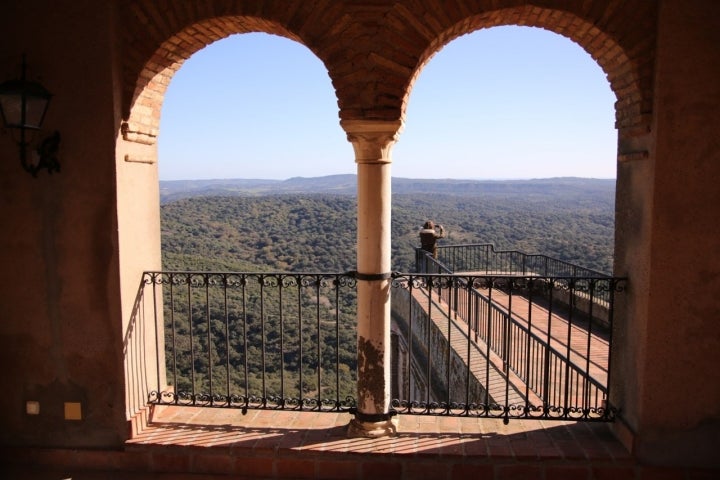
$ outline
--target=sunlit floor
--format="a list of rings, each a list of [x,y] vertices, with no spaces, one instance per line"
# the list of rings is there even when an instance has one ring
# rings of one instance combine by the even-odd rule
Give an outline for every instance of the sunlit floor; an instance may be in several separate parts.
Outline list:
[[[269,450],[287,449],[299,451],[393,454],[398,455],[481,456],[501,456],[529,458],[628,459],[627,453],[605,424],[531,420],[512,420],[506,425],[499,419],[401,415],[396,417],[398,433],[392,437],[373,439],[348,439],[345,428],[352,417],[346,413],[335,413],[259,410],[251,410],[244,416],[239,410],[174,406],[157,408],[147,428],[128,443],[135,445],[163,445],[215,447],[230,447],[234,449]]]
[[[420,416],[398,416],[396,436],[376,439],[347,438],[346,432],[351,416],[346,413],[333,413],[251,410],[245,415],[236,409],[165,406],[155,408],[146,427],[119,450],[59,449],[24,448],[0,450],[0,460],[12,458],[2,470],[2,479],[45,480],[202,480],[278,478],[287,479],[379,479],[465,480],[472,478],[601,478],[641,478],[632,458],[605,424],[531,420],[511,420],[507,426],[497,419]]]

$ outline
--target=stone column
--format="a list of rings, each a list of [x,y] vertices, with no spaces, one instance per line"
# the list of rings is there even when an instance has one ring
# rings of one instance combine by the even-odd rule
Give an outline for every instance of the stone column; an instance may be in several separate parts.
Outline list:
[[[389,414],[391,385],[390,370],[390,316],[391,221],[391,168],[390,149],[395,142],[402,125],[400,121],[351,121],[341,121],[349,141],[353,144],[357,166],[358,188],[357,201],[357,307],[358,374],[357,407],[356,415],[349,425],[348,435],[352,437],[377,437],[391,435],[397,432]]]

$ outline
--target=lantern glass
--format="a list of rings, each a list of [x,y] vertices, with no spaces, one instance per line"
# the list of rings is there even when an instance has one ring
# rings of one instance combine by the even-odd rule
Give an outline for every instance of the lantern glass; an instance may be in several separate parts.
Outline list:
[[[39,129],[42,123],[50,101],[51,95],[45,88],[35,82],[17,81],[9,81],[0,85],[0,112],[6,127],[10,128]]]

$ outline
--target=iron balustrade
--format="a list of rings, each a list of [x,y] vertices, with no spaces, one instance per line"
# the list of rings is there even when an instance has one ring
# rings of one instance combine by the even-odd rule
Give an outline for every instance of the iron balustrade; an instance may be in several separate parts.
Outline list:
[[[470,370],[471,350],[481,344],[485,349],[484,402],[458,402],[447,397],[444,401],[431,400],[429,393],[421,401],[401,400],[395,403],[405,413],[439,411],[481,415],[532,418],[592,419],[609,420],[614,416],[614,409],[608,405],[609,363],[615,293],[623,290],[627,279],[614,277],[543,255],[530,255],[517,251],[496,251],[491,244],[440,246],[436,258],[421,249],[416,249],[416,269],[421,275],[407,276],[401,283],[406,287],[414,285],[427,293],[427,309],[444,309],[448,339],[452,331],[451,322],[462,321],[467,327],[468,348],[465,363],[468,372],[465,392],[470,392],[470,376],[483,376]],[[495,372],[504,379],[504,403],[490,396],[490,373],[494,358]],[[512,302],[523,304],[526,314],[520,315]],[[511,402],[511,385],[521,402]],[[533,324],[533,313],[544,317]]]
[[[144,288],[152,289],[153,298],[163,298],[165,365],[168,387],[149,392],[150,404],[164,404],[240,408],[244,412],[252,408],[304,409],[327,411],[348,411],[355,407],[356,369],[355,324],[355,278],[350,274],[290,273],[146,272],[143,277]]]
[[[488,275],[529,276],[580,279],[612,279],[611,275],[594,270],[541,254],[528,254],[515,250],[495,250],[494,244],[462,244],[458,245],[443,245],[437,247],[437,258],[420,248],[416,248],[416,272],[457,274],[458,273]],[[594,308],[593,319],[608,327],[609,291],[597,289],[591,299],[585,288],[572,289],[573,298],[568,297],[562,300],[566,304],[580,307],[588,314],[590,308]]]
[[[466,415],[540,419],[611,420],[615,410],[608,404],[610,328],[596,326],[585,313],[554,301],[563,293],[582,292],[590,298],[607,294],[611,319],[615,292],[622,291],[623,279],[610,278],[430,273],[394,274],[392,280],[393,321],[397,323],[407,350],[402,357],[394,356],[392,412],[403,414]],[[289,273],[145,272],[139,298],[152,299],[154,322],[160,335],[150,341],[157,349],[156,369],[159,388],[148,393],[148,403],[250,409],[285,409],[354,412],[357,376],[355,273]],[[448,269],[429,257],[428,268],[444,272]],[[135,331],[152,331],[138,324]]]
[[[495,250],[494,244],[462,244],[460,245],[440,245],[437,249],[437,261],[452,273],[469,272],[480,272],[490,274],[519,275],[532,275],[558,277],[568,277],[609,278],[607,274],[541,254],[529,254],[516,250]],[[418,254],[426,253],[418,248]],[[416,258],[420,258],[419,254]]]
[[[406,340],[408,352],[400,361],[405,363],[401,371],[422,373],[408,376],[398,388],[402,396],[393,400],[393,408],[400,414],[465,415],[512,418],[610,421],[614,418],[615,409],[608,404],[612,310],[616,292],[623,291],[625,279],[504,275],[456,275],[437,273],[395,274],[393,296],[394,318]],[[610,325],[599,329],[586,313],[553,300],[561,291],[573,298],[576,290],[584,292],[591,300],[597,295],[606,295],[610,304]],[[457,378],[458,370],[464,370],[464,379]]]

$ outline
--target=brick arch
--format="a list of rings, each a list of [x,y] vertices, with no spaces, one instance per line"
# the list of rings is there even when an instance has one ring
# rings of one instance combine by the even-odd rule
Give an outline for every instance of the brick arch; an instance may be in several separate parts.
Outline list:
[[[158,132],[160,105],[169,81],[185,60],[198,50],[215,41],[236,33],[262,32],[282,36],[298,42],[307,47],[327,65],[328,58],[335,56],[342,41],[352,44],[354,39],[347,36],[348,25],[353,23],[349,12],[354,8],[333,0],[285,0],[278,2],[263,0],[183,2],[160,2],[156,0],[130,0],[119,12],[123,53],[121,60],[122,76],[122,128],[126,139],[153,145]]]
[[[124,109],[123,135],[125,139],[147,144],[153,144],[159,132],[160,113],[165,92],[173,76],[190,56],[209,44],[233,34],[256,32],[263,32],[282,36],[301,43],[297,36],[289,32],[279,24],[256,18],[240,16],[214,18],[199,22],[186,28],[162,42],[137,74],[131,70],[128,74],[137,81],[130,80],[125,83],[127,103]]]
[[[623,15],[614,15],[606,3],[602,9],[589,10],[590,13],[581,11],[574,12],[531,5],[525,5],[466,15],[462,18],[444,17],[444,22],[440,24],[440,17],[427,16],[409,21],[409,10],[398,8],[390,17],[389,23],[409,25],[416,35],[423,35],[429,39],[426,49],[418,55],[418,61],[407,83],[401,107],[401,115],[404,116],[408,99],[415,81],[425,65],[443,46],[459,36],[485,28],[507,25],[539,27],[567,37],[588,52],[604,71],[617,100],[615,105],[616,115],[615,125],[618,130],[648,128],[652,102],[652,66],[650,62],[654,45],[652,23],[655,11],[646,9],[637,12],[637,23]],[[518,4],[510,0],[495,2],[499,4]],[[541,3],[553,4],[550,0]],[[612,20],[621,23],[616,25]]]
[[[568,37],[587,51],[603,69],[616,96],[616,126],[623,131],[640,131],[648,125],[652,104],[652,76],[657,4],[643,0],[568,2],[564,0],[453,0],[398,0],[394,2],[363,0],[340,2],[333,0],[290,0],[279,2],[248,0],[241,2],[158,2],[154,0],[132,0],[121,12],[123,51],[122,65],[123,77],[122,115],[124,138],[152,144],[157,136],[161,101],[169,80],[185,59],[207,44],[234,33],[257,31],[280,35],[299,42],[308,47],[326,66],[337,96],[340,120],[402,120],[413,83],[427,61],[446,44],[459,36],[483,28],[502,25],[523,25],[540,27]]]

